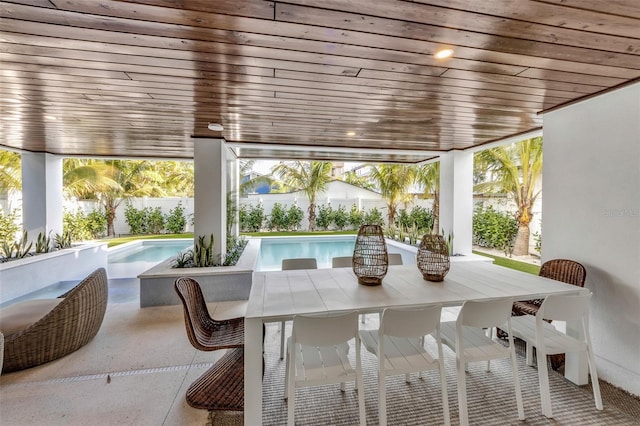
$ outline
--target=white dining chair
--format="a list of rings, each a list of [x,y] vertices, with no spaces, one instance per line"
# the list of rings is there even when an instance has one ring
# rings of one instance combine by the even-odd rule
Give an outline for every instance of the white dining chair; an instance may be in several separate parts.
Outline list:
[[[444,362],[440,331],[440,319],[442,306],[438,304],[414,308],[388,308],[383,311],[379,329],[375,330],[360,330],[361,340],[366,349],[378,357],[379,424],[383,426],[387,425],[386,395],[385,378],[392,375],[405,374],[405,380],[409,382],[411,373],[418,372],[420,378],[421,372],[429,370],[439,370],[443,409],[444,425],[450,425],[450,418]],[[437,349],[437,359],[424,348],[424,337],[432,333]]]
[[[332,260],[332,268],[339,268],[352,267],[353,265],[353,257],[351,256],[341,256],[339,257],[333,257]]]
[[[313,269],[317,269],[317,260],[314,258],[288,258],[282,260],[281,264],[281,268],[283,271],[288,270],[296,270]],[[285,337],[286,321],[281,321],[280,328],[281,337],[280,352],[280,357],[281,361],[284,357],[285,347]]]
[[[580,295],[550,295],[546,297],[538,310],[536,316],[527,315],[511,318],[513,335],[525,341],[527,346],[526,355],[528,365],[532,365],[533,351],[534,346],[536,350],[542,412],[548,418],[552,418],[552,407],[550,395],[548,375],[547,355],[571,352],[586,352],[596,408],[601,411],[603,408],[598,378],[593,355],[588,323],[588,306],[592,293]],[[568,335],[558,330],[545,320],[568,321],[581,321],[581,336],[577,338]]]
[[[442,322],[441,327],[442,342],[455,351],[460,424],[464,426],[469,424],[465,373],[469,362],[487,361],[487,372],[490,368],[490,359],[510,358],[511,360],[518,413],[518,418],[523,421],[525,417],[517,367],[515,349],[511,332],[511,316],[512,298],[503,298],[485,301],[466,301],[462,306],[456,321]],[[506,347],[492,339],[487,331],[499,326],[503,327],[506,323],[509,345]]]
[[[295,390],[299,387],[312,386],[339,383],[341,391],[345,392],[345,382],[354,381],[358,396],[360,425],[366,425],[366,419],[364,399],[364,388],[362,372],[360,341],[358,331],[358,314],[355,310],[346,314],[317,316],[307,315],[296,315],[293,319],[292,335],[287,342],[286,377],[285,394],[288,406],[287,413],[288,425],[294,426],[295,402]],[[348,343],[355,339],[355,369],[348,357],[349,347]]]
[[[332,257],[332,268],[352,267],[353,263],[353,256],[342,256],[338,257]],[[388,265],[402,265],[403,263],[401,254],[397,253],[388,253]]]

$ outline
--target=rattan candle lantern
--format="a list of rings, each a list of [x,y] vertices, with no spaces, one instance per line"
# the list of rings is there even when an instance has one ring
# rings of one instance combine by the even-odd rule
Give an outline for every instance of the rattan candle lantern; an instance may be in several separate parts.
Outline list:
[[[417,254],[417,265],[425,280],[437,282],[443,281],[450,268],[450,264],[449,251],[446,243],[444,239],[441,235],[433,234],[425,234],[422,239]]]
[[[362,225],[359,230],[355,244],[353,258],[353,270],[358,279],[359,284],[371,286],[382,284],[382,279],[386,276],[388,268],[388,256],[386,244],[382,228],[378,225]]]

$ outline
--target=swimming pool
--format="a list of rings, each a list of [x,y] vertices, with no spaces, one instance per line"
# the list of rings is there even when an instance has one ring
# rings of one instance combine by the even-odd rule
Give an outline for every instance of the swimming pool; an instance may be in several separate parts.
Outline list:
[[[192,239],[168,239],[164,240],[142,240],[117,246],[109,250],[108,261],[108,275],[110,279],[115,278],[130,278],[135,277],[146,270],[190,247],[194,244]]]
[[[256,271],[268,271],[281,270],[282,259],[291,258],[316,258],[319,268],[332,268],[332,257],[353,256],[356,236],[352,235],[342,236],[290,237],[263,237],[261,242],[260,251],[256,265]],[[401,253],[404,264],[415,263],[415,253],[408,249],[404,249],[391,242],[387,242],[388,253]]]
[[[129,263],[142,261],[147,262],[161,261],[166,259],[189,247],[194,243],[191,239],[185,240],[181,239],[175,240],[171,239],[169,240],[145,240],[138,244],[126,247],[123,245],[121,249],[109,253],[108,260],[109,263]]]

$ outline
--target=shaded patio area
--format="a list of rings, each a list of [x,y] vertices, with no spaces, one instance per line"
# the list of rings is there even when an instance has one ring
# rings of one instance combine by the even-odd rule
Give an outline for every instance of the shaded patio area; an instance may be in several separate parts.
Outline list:
[[[2,424],[16,425],[95,424],[168,425],[241,424],[241,418],[234,414],[210,416],[206,411],[193,409],[186,404],[184,397],[187,387],[221,356],[222,352],[198,352],[189,344],[185,331],[181,306],[138,308],[138,280],[110,280],[110,301],[102,328],[94,340],[79,350],[61,359],[35,368],[1,376]],[[525,422],[518,422],[508,364],[493,361],[491,373],[485,373],[482,365],[472,366],[468,378],[471,422],[478,424],[635,425],[640,417],[640,401],[602,382],[604,411],[598,412],[595,408],[589,386],[577,387],[554,372],[550,376],[555,419],[549,420],[541,415],[536,369],[525,366],[522,354],[519,358],[519,368],[527,417]],[[388,395],[389,419],[391,424],[439,424],[442,412],[435,377],[428,374],[422,381],[414,377],[408,386],[401,376],[388,379]],[[349,387],[342,396],[336,388],[303,390],[297,393],[300,403],[297,417],[300,424],[354,424],[357,413],[354,389]],[[264,424],[282,424],[286,416],[286,405],[283,399],[284,363],[278,358],[279,336],[277,324],[268,324],[265,346]],[[375,358],[363,350],[367,419],[369,424],[377,424]],[[448,371],[449,398],[453,425],[458,422],[453,353],[444,348]],[[209,303],[210,310],[215,317],[229,317],[243,314],[244,302]],[[377,327],[375,315],[368,315],[365,327]],[[447,308],[444,320],[455,319],[456,310]]]

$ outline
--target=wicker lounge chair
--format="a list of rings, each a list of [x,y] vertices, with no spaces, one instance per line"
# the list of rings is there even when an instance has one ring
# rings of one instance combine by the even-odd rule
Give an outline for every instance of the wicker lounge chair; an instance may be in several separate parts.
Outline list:
[[[2,369],[3,373],[25,369],[55,360],[75,351],[85,345],[96,335],[100,328],[106,311],[108,296],[108,281],[106,272],[104,268],[99,268],[83,280],[71,290],[59,297],[63,299],[56,306],[38,320],[24,328],[4,335],[4,359]]]
[[[174,287],[183,304],[186,329],[190,343],[198,350],[209,351],[224,349],[230,349],[214,365],[190,385],[186,393],[186,400],[189,405],[195,408],[210,410],[239,411],[244,411],[244,318],[240,317],[227,320],[214,320],[209,314],[199,283],[191,278],[182,277],[176,280]]]

